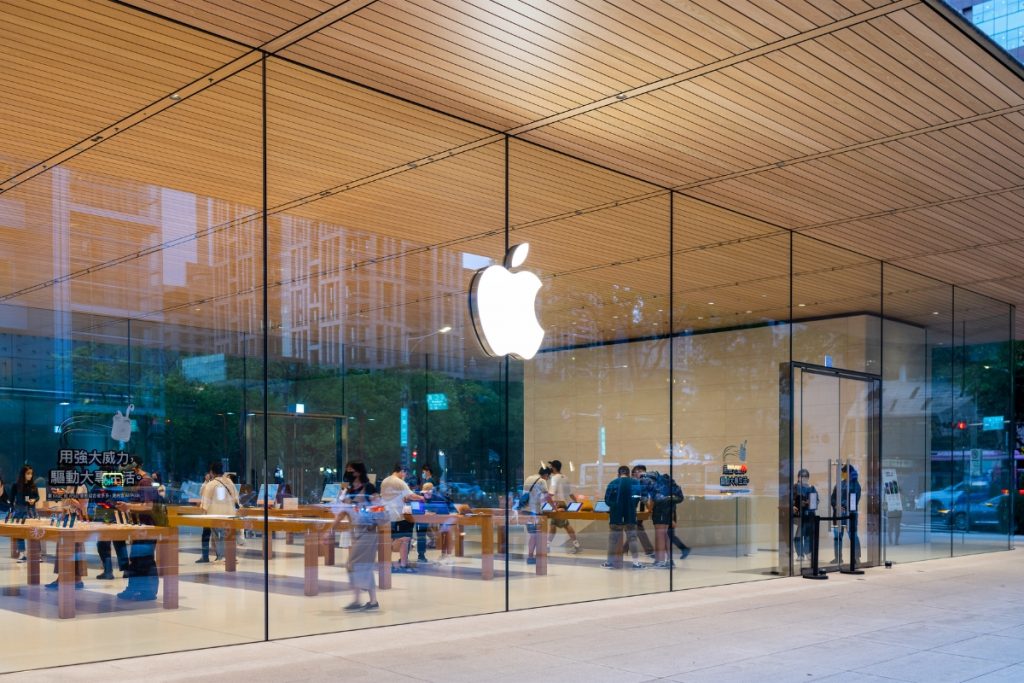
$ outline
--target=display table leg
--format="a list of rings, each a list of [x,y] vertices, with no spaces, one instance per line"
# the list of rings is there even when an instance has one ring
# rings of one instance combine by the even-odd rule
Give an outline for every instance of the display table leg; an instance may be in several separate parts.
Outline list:
[[[163,580],[163,608],[168,609],[177,609],[179,605],[179,538],[177,529],[168,528],[166,534],[156,544],[157,561]]]
[[[379,541],[378,544],[378,587],[381,589],[389,589],[392,587],[391,572],[391,557],[392,553],[391,546],[392,539],[391,538],[390,523],[378,524],[377,528]]]
[[[548,567],[548,558],[547,545],[549,529],[549,519],[545,516],[538,517],[538,535],[536,553],[536,575],[546,575]]]
[[[40,585],[40,572],[41,544],[39,540],[31,539],[27,539],[26,544],[28,585]]]
[[[488,516],[481,519],[480,529],[481,537],[481,578],[484,580],[492,580],[494,576],[494,530],[493,519]]]
[[[310,529],[304,535],[304,594],[307,596],[313,596],[318,594],[319,585],[318,580],[319,550],[319,534],[315,529]]]
[[[57,544],[58,596],[58,612],[61,619],[75,618],[75,563],[74,552],[75,544],[70,538],[60,537]]]
[[[336,560],[335,553],[336,555],[337,538],[336,531],[332,529],[325,534],[322,545],[322,553],[324,556],[324,562],[325,566],[334,566]]]
[[[235,572],[237,568],[237,531],[232,528],[227,528],[223,539],[224,547],[225,571],[230,572]]]

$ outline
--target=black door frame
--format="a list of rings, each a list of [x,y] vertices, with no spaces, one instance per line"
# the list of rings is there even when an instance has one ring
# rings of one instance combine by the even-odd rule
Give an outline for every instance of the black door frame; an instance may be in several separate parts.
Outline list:
[[[792,515],[791,502],[795,454],[795,394],[793,390],[796,370],[807,373],[865,382],[870,385],[868,396],[869,407],[868,424],[869,431],[866,480],[872,484],[864,489],[862,495],[867,507],[862,509],[861,533],[876,542],[861,545],[868,553],[863,566],[880,565],[882,536],[881,529],[881,403],[882,375],[795,361],[780,364],[780,397],[779,530],[779,566],[782,574],[794,576],[793,547],[794,522]]]

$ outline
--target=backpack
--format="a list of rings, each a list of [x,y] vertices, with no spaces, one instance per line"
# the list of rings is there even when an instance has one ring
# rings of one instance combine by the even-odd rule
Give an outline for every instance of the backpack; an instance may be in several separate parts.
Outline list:
[[[527,509],[529,505],[530,495],[533,489],[541,478],[538,475],[538,477],[529,488],[521,494],[516,502],[514,510],[523,510]]]
[[[655,491],[655,499],[658,503],[664,501],[673,504],[677,504],[683,501],[684,497],[682,489],[674,479],[667,474],[660,474],[657,479]]]

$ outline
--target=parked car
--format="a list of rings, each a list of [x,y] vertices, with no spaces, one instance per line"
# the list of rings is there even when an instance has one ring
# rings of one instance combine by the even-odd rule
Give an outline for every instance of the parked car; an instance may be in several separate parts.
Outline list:
[[[972,528],[985,527],[1000,530],[1006,530],[1009,518],[1010,503],[1009,494],[1002,493],[996,496],[981,500],[965,495],[959,495],[951,505],[933,507],[933,517],[957,531],[966,531]]]
[[[935,511],[940,508],[950,508],[959,497],[966,494],[972,497],[989,492],[990,483],[985,480],[976,480],[969,483],[962,481],[944,488],[932,491],[926,491],[918,495],[915,501],[915,509]]]

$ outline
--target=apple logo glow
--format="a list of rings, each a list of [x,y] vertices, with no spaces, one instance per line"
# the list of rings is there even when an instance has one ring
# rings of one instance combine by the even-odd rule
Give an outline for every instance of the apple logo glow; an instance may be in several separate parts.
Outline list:
[[[474,327],[479,342],[488,355],[498,357],[509,355],[522,360],[528,360],[534,357],[543,342],[544,332],[536,316],[535,305],[536,296],[542,285],[540,278],[532,272],[522,271],[513,274],[510,269],[520,266],[525,262],[529,252],[528,242],[510,247],[505,257],[504,266],[492,265],[477,271],[471,284],[469,304]]]

